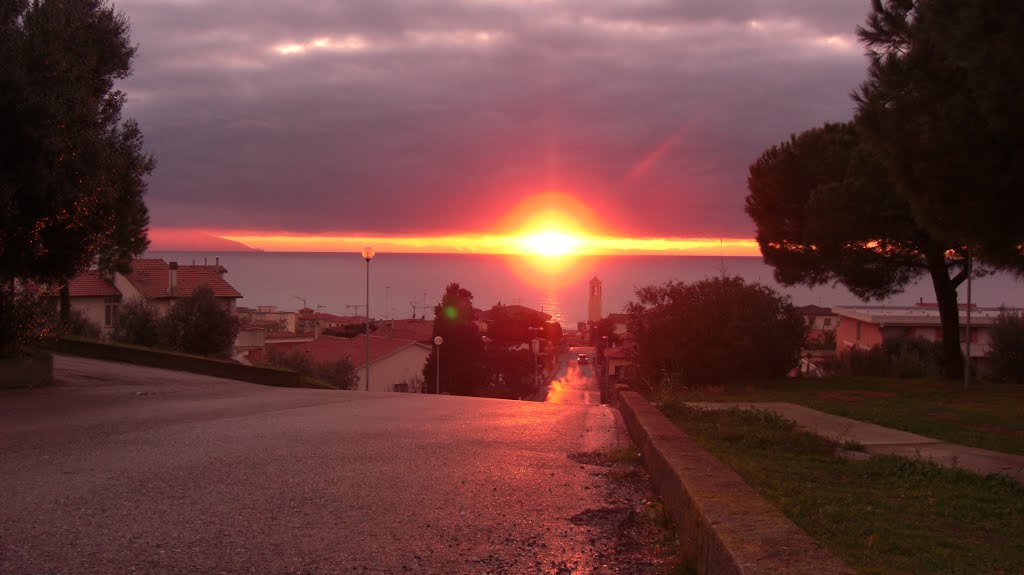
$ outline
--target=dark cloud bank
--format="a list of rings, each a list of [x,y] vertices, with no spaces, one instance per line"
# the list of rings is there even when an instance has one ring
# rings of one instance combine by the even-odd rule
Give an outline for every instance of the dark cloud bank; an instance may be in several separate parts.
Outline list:
[[[525,197],[551,188],[588,199],[621,233],[642,236],[751,236],[752,225],[742,211],[747,167],[762,149],[812,125],[851,116],[850,92],[864,78],[865,61],[853,31],[868,11],[867,0],[531,1],[350,0],[289,3],[242,0],[122,0],[115,5],[129,15],[140,51],[133,78],[125,82],[130,114],[139,120],[159,163],[149,197],[154,225],[310,232],[419,233],[490,230],[492,221]]]

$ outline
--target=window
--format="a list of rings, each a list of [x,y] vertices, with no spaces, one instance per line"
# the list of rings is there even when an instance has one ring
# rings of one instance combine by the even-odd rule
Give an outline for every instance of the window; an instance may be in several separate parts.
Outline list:
[[[832,325],[832,318],[824,318],[823,323],[824,326],[829,327]]]
[[[112,328],[116,327],[118,314],[118,305],[115,301],[114,303],[105,303],[105,312],[104,323],[105,327]]]

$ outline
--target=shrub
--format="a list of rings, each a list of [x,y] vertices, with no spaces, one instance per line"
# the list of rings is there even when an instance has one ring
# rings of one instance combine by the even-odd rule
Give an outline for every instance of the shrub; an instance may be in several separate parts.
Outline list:
[[[47,305],[46,295],[43,289],[34,284],[11,280],[0,283],[0,357],[20,355],[26,352],[26,348],[39,341],[52,333],[53,327],[48,320],[52,312],[51,306]]]
[[[1024,317],[1017,313],[1002,311],[991,331],[991,345],[988,357],[991,362],[992,377],[997,379],[1014,381],[1019,384],[1024,383]]]
[[[120,306],[117,324],[112,334],[112,339],[127,343],[149,347],[154,347],[159,343],[160,327],[160,321],[156,311],[145,298],[133,298]]]
[[[748,284],[740,277],[716,277],[692,284],[670,282],[662,286],[648,286],[637,289],[638,302],[629,303],[630,331],[636,337],[638,377],[646,382],[659,382],[668,387],[706,385],[743,380],[782,377],[797,365],[808,327],[788,297],[758,283]]]
[[[357,380],[355,368],[351,362],[346,357],[335,361],[317,364],[314,368],[316,377],[323,380],[339,389],[350,390],[355,388]]]
[[[916,378],[941,374],[941,345],[919,337],[904,337],[885,340],[882,345],[867,350],[853,349],[841,354],[841,374],[852,376]]]
[[[160,323],[161,340],[163,345],[182,352],[213,357],[229,357],[239,329],[238,319],[224,306],[217,299],[209,286],[201,285],[191,295],[176,302]]]
[[[319,379],[337,389],[349,390],[355,388],[357,381],[355,367],[346,357],[332,362],[316,363],[308,354],[298,350],[283,351],[275,347],[269,347],[267,353],[266,364],[293,370],[307,376]]]
[[[73,308],[69,310],[67,323],[59,330],[64,334],[93,339],[100,339],[102,332],[101,327],[87,317],[79,310]]]
[[[307,376],[314,376],[315,371],[312,359],[309,355],[298,350],[293,350],[283,351],[276,347],[268,347],[265,363],[274,366],[293,370]]]

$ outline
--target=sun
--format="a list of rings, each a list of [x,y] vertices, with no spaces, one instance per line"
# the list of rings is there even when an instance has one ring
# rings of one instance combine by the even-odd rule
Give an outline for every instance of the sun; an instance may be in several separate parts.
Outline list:
[[[575,253],[580,243],[580,239],[571,234],[552,230],[526,234],[522,239],[523,251],[529,254],[543,256],[563,256]]]

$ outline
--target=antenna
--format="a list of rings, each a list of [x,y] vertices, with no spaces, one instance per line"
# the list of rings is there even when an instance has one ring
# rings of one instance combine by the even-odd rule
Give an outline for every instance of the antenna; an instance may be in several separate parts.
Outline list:
[[[358,312],[359,308],[363,308],[367,304],[346,304],[345,307],[353,311],[351,315],[356,316],[358,316]]]
[[[318,304],[316,307],[316,312],[319,313],[321,309],[326,308],[326,307],[327,306]]]
[[[302,303],[303,308],[308,308],[306,298],[294,295],[290,296],[301,301]]]

